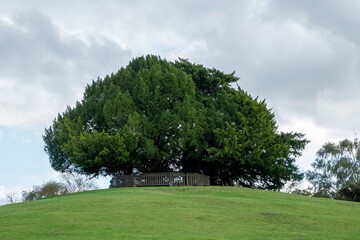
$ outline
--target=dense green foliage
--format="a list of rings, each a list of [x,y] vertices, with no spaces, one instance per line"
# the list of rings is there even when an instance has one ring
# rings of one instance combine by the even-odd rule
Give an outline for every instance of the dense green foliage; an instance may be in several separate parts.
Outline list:
[[[317,196],[360,201],[360,144],[357,138],[353,142],[347,139],[340,141],[336,144],[330,142],[323,145],[321,149],[317,153],[317,158],[312,164],[313,170],[307,172],[306,176],[308,180],[314,187],[314,195]]]
[[[338,195],[338,199],[360,202],[360,182],[350,182],[344,187],[340,189]]]
[[[169,240],[182,239],[245,239],[249,240],[256,239],[286,240],[293,239],[314,239],[318,240],[327,239],[358,239],[360,235],[359,219],[360,209],[358,203],[306,197],[291,194],[242,188],[226,187],[170,187],[152,188],[127,188],[85,192],[78,194],[65,195],[37,201],[0,206],[0,231],[2,240],[63,239],[142,239],[164,239]]]
[[[117,73],[98,80],[86,87],[83,100],[56,117],[52,126],[46,129],[44,137],[46,151],[50,158],[51,166],[58,171],[73,171],[94,176],[103,175],[171,171],[195,172],[210,175],[213,184],[228,185],[238,184],[244,186],[274,189],[280,188],[284,182],[291,179],[296,180],[302,178],[295,161],[307,143],[302,133],[278,133],[274,115],[267,107],[265,102],[254,99],[240,88],[234,89],[230,85],[239,79],[233,74],[228,74],[180,59],[173,63],[154,56],[133,59],[126,68],[121,68]]]

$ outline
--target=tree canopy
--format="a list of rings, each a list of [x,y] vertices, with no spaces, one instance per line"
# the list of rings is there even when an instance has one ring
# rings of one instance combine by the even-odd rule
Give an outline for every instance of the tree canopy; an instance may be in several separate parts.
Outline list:
[[[171,62],[156,56],[146,56],[134,59],[124,68],[115,73],[93,82],[85,88],[84,98],[73,107],[68,107],[65,112],[59,114],[50,127],[46,129],[44,134],[45,150],[49,156],[51,165],[56,170],[61,172],[72,171],[92,176],[167,171],[195,172],[210,175],[212,184],[229,185],[237,184],[244,186],[273,189],[278,189],[288,180],[300,180],[302,176],[295,162],[308,142],[302,133],[291,132],[285,133],[278,131],[274,114],[267,107],[265,102],[252,97],[239,87],[235,88],[230,86],[239,80],[234,73],[229,74],[181,59]]]
[[[314,195],[324,197],[337,198],[341,199],[343,198],[352,200],[356,199],[360,202],[360,145],[359,141],[356,137],[353,141],[346,139],[338,142],[338,143],[329,142],[324,144],[317,152],[317,157],[312,164],[313,170],[307,171],[306,176],[307,180],[314,186]],[[353,192],[357,192],[358,196],[352,196]]]

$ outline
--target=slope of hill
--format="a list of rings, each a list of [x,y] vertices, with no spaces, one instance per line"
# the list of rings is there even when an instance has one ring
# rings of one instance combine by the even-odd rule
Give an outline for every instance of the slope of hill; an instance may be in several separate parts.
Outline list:
[[[299,239],[359,239],[360,233],[360,207],[358,203],[306,197],[275,192],[229,187],[164,187],[154,188],[131,188],[100,190],[62,196],[31,202],[0,206],[0,239]]]

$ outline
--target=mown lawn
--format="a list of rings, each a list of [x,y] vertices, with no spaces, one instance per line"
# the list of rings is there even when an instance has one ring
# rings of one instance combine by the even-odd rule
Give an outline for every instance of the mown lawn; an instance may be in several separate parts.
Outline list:
[[[157,188],[129,188],[101,190],[62,196],[32,202],[0,206],[0,239],[295,239],[299,240],[312,239],[360,239],[360,204],[350,202],[306,197],[275,192],[229,187],[161,187]]]

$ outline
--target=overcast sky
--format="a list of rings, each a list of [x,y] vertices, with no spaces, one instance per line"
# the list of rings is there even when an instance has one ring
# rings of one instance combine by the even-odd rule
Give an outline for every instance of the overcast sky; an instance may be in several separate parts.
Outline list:
[[[65,0],[61,1],[43,0],[0,0],[0,204],[4,202],[4,193],[20,192],[56,177],[43,150],[42,134],[45,128],[50,126],[57,113],[64,111],[67,105],[73,106],[77,100],[81,100],[85,86],[93,80],[116,71],[135,57],[147,54],[155,54],[172,61],[179,57],[227,72],[235,71],[240,78],[238,85],[254,96],[265,99],[275,114],[280,131],[302,131],[311,142],[298,162],[299,166],[305,170],[309,169],[317,151],[326,141],[336,141],[346,138],[353,139],[356,133],[360,133],[360,93],[360,0],[318,0],[308,1],[292,0],[232,0],[223,1],[207,0],[155,0],[151,1],[89,0]],[[100,186],[106,187],[107,182],[101,181]]]

